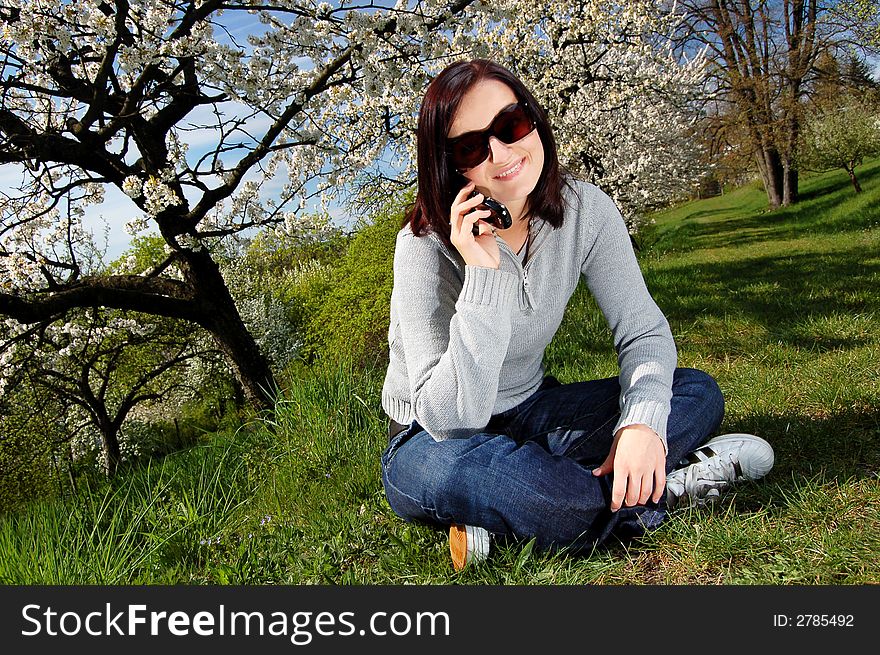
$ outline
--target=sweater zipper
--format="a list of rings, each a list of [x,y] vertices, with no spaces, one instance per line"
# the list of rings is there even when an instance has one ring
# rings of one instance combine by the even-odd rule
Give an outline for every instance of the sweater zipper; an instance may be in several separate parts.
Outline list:
[[[507,253],[513,260],[520,273],[522,283],[521,286],[522,294],[525,299],[525,305],[529,310],[534,311],[535,307],[535,302],[531,295],[528,277],[527,269],[534,256],[534,250],[529,254],[529,258],[524,268],[519,258],[506,243],[504,240],[496,236],[496,238],[499,242],[499,247]]]

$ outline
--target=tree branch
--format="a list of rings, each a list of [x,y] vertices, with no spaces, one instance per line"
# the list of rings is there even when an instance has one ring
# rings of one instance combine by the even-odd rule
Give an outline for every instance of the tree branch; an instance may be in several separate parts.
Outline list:
[[[88,276],[63,289],[47,295],[35,294],[28,299],[5,293],[0,293],[0,314],[8,316],[22,323],[29,324],[54,318],[72,309],[79,307],[101,306],[124,309],[200,322],[201,314],[189,287],[181,282],[165,278],[147,278],[135,275],[117,275],[113,276]]]

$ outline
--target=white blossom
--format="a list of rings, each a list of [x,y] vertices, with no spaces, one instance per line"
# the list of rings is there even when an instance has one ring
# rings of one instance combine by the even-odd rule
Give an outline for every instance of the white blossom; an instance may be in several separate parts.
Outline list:
[[[143,184],[144,206],[145,210],[152,216],[157,216],[169,207],[181,204],[182,199],[177,196],[173,190],[157,177],[152,176]]]
[[[138,176],[127,176],[123,182],[122,187],[123,192],[128,196],[134,199],[141,197],[143,194],[143,182]]]
[[[125,225],[125,231],[131,236],[135,236],[149,228],[149,221],[145,215],[139,215],[128,221]]]

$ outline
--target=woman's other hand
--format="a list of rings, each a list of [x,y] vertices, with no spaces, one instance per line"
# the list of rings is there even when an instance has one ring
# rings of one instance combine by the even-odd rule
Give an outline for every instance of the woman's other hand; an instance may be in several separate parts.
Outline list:
[[[609,453],[604,462],[592,472],[596,477],[613,473],[611,508],[612,513],[618,511],[625,501],[626,506],[644,505],[650,497],[656,503],[661,499],[665,490],[666,479],[665,468],[665,453],[662,441],[655,431],[645,425],[637,424],[621,428],[616,434]]]
[[[467,265],[498,269],[500,265],[500,252],[497,242],[490,225],[484,222],[479,223],[480,235],[474,236],[472,231],[474,225],[481,219],[488,218],[491,213],[487,210],[474,210],[484,200],[484,196],[480,194],[473,198],[467,198],[475,186],[472,181],[457,194],[451,208],[450,219],[451,233],[450,238],[452,243],[462,256]]]

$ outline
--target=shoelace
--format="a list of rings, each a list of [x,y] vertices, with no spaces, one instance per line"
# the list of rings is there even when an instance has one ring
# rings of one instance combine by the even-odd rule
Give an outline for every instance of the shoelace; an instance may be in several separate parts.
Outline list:
[[[718,489],[737,480],[737,472],[732,458],[715,457],[687,468],[685,474],[684,489],[688,496],[695,499],[703,498],[709,490]]]

